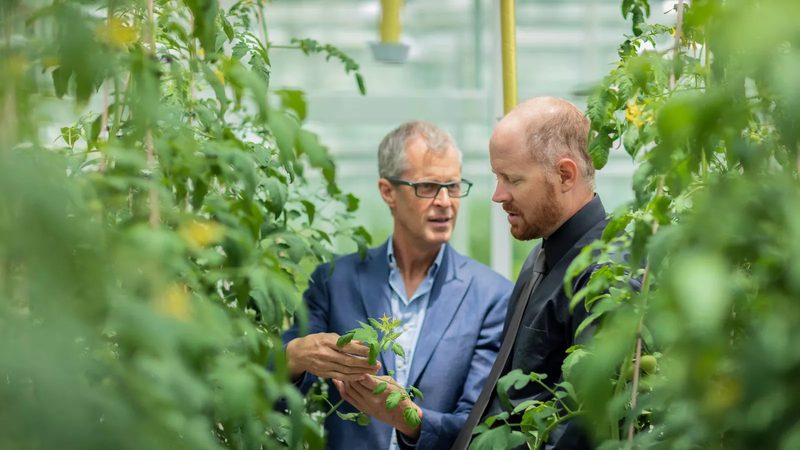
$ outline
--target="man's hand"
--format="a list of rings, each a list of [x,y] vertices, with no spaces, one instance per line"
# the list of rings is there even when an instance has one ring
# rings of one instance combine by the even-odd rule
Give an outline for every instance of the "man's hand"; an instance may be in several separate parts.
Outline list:
[[[309,372],[319,377],[351,381],[358,380],[369,374],[375,374],[380,367],[380,362],[370,366],[367,359],[369,354],[369,348],[356,342],[351,342],[340,348],[335,345],[340,336],[334,333],[317,333],[291,340],[286,347],[287,364],[293,379],[297,378],[304,372]]]
[[[403,389],[395,380],[388,376],[370,376],[358,381],[343,381],[332,380],[343,398],[360,411],[376,419],[391,425],[412,440],[419,439],[420,426],[411,426],[404,420],[404,410],[409,407],[416,409],[420,418],[422,417],[422,410],[408,398],[403,400],[394,408],[388,410],[385,404],[387,396],[395,391]],[[386,388],[381,394],[373,394],[373,390],[383,381],[388,383]]]

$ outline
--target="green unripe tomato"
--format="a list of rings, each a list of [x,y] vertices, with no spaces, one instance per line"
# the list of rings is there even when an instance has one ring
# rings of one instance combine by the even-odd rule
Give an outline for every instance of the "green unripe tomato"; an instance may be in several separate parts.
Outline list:
[[[640,362],[640,367],[643,372],[647,374],[652,374],[656,371],[657,365],[657,360],[655,356],[651,355],[642,355]]]

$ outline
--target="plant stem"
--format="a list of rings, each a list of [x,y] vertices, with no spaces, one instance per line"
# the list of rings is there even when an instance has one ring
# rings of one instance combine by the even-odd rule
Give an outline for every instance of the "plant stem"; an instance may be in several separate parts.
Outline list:
[[[567,412],[571,414],[573,412],[563,400],[563,399],[557,397],[555,390],[546,385],[544,382],[539,379],[535,380],[536,384],[537,383],[545,389],[556,399],[560,402]]]
[[[261,38],[263,42],[264,47],[267,48],[268,46],[268,34],[263,12],[263,0],[258,0],[256,7],[256,12],[260,27]]]
[[[109,136],[108,129],[109,111],[110,88],[108,79],[103,79],[103,105],[101,115],[101,120],[100,129],[98,137],[98,141],[102,140],[104,137],[106,142],[108,142]],[[106,158],[103,150],[98,147],[99,152],[100,150],[100,159],[98,169],[101,174],[105,172],[106,168]],[[107,21],[106,25],[110,30],[112,15],[112,4],[110,0],[107,9]]]
[[[329,417],[332,414],[337,410],[339,406],[343,403],[344,399],[340,399],[335,405],[328,402],[328,403],[331,407],[331,409],[326,413],[325,418]]]
[[[144,141],[147,158],[148,167],[154,184],[150,187],[149,194],[149,223],[151,227],[156,228],[160,222],[160,209],[157,185],[157,174],[156,167],[157,163],[155,153],[152,131],[149,127],[145,132],[145,141]],[[147,0],[148,28],[149,50],[150,56],[155,55],[155,25],[153,0]]]
[[[156,26],[154,18],[154,0],[147,0],[148,27],[148,33],[147,37],[151,55],[155,55],[155,42]]]
[[[3,105],[2,122],[0,122],[0,145],[7,149],[11,148],[16,139],[17,121],[17,114],[15,114],[16,96],[15,80],[13,76],[7,78]],[[11,54],[11,38],[12,30],[11,11],[9,10],[4,16],[5,22],[4,26],[5,30],[5,41],[7,54]]]
[[[678,0],[676,25],[675,32],[675,41],[673,55],[673,67],[671,72],[669,81],[670,85],[670,90],[674,89],[676,84],[675,69],[680,53],[682,35],[683,13],[684,0]]]
[[[270,48],[281,49],[300,49],[302,48],[298,45],[270,45]]]
[[[649,259],[644,271],[642,282],[642,297],[643,301],[642,308],[641,317],[637,326],[637,335],[634,359],[633,383],[630,403],[632,412],[635,408],[637,403],[638,395],[639,373],[641,360],[642,342],[641,334],[645,312],[647,296],[649,292],[651,265]],[[635,422],[631,421],[628,428],[627,441],[629,446],[631,445],[634,437]],[[664,177],[660,176],[658,183],[655,198],[662,196],[664,187]],[[651,229],[652,231],[651,235],[655,235],[659,227],[659,223],[654,221]]]

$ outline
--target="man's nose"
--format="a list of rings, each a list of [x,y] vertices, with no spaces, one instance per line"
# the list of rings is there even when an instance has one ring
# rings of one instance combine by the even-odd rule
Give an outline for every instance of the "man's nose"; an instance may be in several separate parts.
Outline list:
[[[492,196],[491,201],[498,203],[503,203],[511,199],[507,191],[499,180],[496,184],[496,188]]]
[[[451,202],[452,198],[450,197],[448,189],[442,185],[434,198],[434,203],[438,206],[449,206]]]

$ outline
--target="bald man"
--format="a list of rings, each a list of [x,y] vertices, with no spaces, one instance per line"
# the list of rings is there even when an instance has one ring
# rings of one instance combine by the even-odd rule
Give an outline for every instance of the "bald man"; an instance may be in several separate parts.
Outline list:
[[[567,101],[552,97],[532,98],[519,105],[501,120],[493,132],[490,142],[490,162],[498,182],[492,200],[501,203],[508,217],[511,234],[518,240],[543,239],[542,243],[533,250],[521,270],[511,298],[505,323],[503,344],[481,394],[453,449],[468,448],[473,428],[487,417],[504,411],[495,393],[497,379],[515,369],[547,374],[546,382],[551,386],[562,379],[561,367],[569,347],[576,343],[575,331],[588,315],[582,303],[571,313],[562,282],[567,268],[583,247],[600,237],[607,222],[604,206],[594,191],[594,167],[586,148],[590,122],[579,109]],[[554,429],[546,449],[572,449],[592,448],[576,422]],[[537,384],[532,383],[522,389],[509,391],[510,402],[515,406],[527,400],[549,401],[551,394]],[[585,286],[593,269],[592,266],[572,281],[575,292]]]

